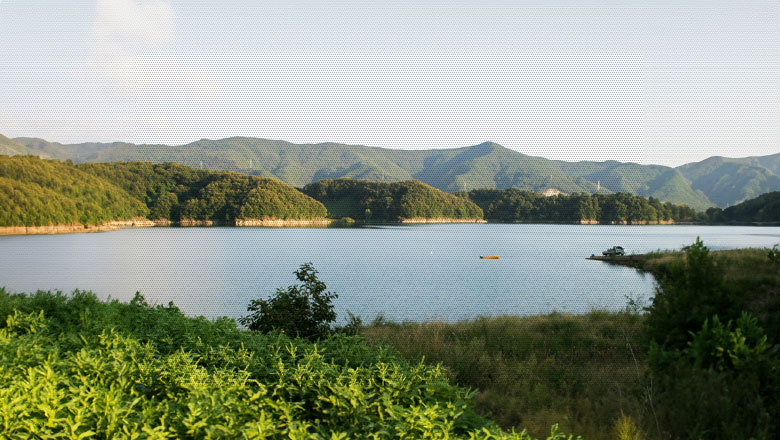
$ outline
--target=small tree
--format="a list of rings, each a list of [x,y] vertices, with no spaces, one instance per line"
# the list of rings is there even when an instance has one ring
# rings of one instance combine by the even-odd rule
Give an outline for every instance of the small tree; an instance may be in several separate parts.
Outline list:
[[[647,337],[662,347],[681,349],[685,348],[692,332],[699,331],[704,320],[716,315],[725,320],[735,319],[739,312],[736,299],[728,287],[723,281],[723,271],[698,236],[695,243],[684,248],[685,254],[682,264],[669,266],[667,273],[659,277],[657,290],[652,302],[646,322]]]
[[[266,299],[251,300],[247,310],[252,314],[239,319],[239,322],[251,330],[263,332],[278,331],[294,336],[309,339],[315,339],[327,336],[331,331],[331,324],[336,320],[336,315],[332,301],[339,296],[334,293],[326,291],[326,284],[317,278],[317,272],[309,262],[301,266],[295,273],[296,277],[303,284],[290,286],[285,289],[278,288],[275,295]]]

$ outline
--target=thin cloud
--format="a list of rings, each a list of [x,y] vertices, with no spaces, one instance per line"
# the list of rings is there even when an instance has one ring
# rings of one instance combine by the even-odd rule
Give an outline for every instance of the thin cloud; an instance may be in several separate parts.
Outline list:
[[[177,56],[169,54],[175,39],[175,14],[170,2],[159,0],[144,1],[134,0],[98,0],[96,6],[96,17],[92,33],[92,65],[98,74],[112,80],[124,91],[139,99],[141,105],[146,109],[157,106],[161,100],[168,100],[173,96],[179,100],[202,103],[212,99],[220,88],[218,81],[206,71],[196,66],[184,66]]]

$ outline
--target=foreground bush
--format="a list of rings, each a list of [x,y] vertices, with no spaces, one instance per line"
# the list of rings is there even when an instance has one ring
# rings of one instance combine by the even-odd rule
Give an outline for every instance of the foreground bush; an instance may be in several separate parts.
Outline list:
[[[525,434],[507,434],[472,412],[471,393],[449,384],[440,368],[404,362],[381,348],[368,348],[360,339],[336,335],[314,344],[280,334],[260,334],[239,330],[233,321],[225,318],[212,322],[202,318],[187,318],[175,306],[150,307],[139,295],[129,304],[99,302],[91,293],[75,292],[73,296],[40,292],[31,296],[13,295],[0,291],[0,438],[285,438],[289,439],[384,438],[498,438],[531,439]],[[552,439],[568,438],[553,429]]]
[[[648,341],[650,376],[655,381],[654,410],[664,437],[686,439],[733,439],[737,438],[774,439],[780,434],[780,356],[774,331],[767,333],[757,317],[744,309],[754,309],[757,297],[763,309],[764,321],[776,330],[777,323],[772,319],[775,292],[759,273],[747,279],[732,277],[730,273],[739,262],[723,258],[716,260],[698,238],[694,244],[686,248],[683,258],[666,265],[646,321],[645,337]],[[773,263],[764,252],[763,261],[754,265],[765,269]],[[742,255],[743,261],[751,255]]]

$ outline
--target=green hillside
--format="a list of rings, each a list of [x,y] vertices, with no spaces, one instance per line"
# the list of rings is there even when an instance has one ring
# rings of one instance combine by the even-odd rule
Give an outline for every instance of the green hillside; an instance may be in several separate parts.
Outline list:
[[[306,186],[302,191],[326,205],[331,215],[362,220],[389,221],[417,218],[455,218],[459,219],[482,218],[483,212],[477,205],[463,198],[444,192],[418,181],[410,181],[386,183],[349,179],[325,179]]]
[[[22,144],[14,140],[12,140],[0,134],[0,155],[7,155],[9,156],[34,154],[29,148]]]
[[[611,161],[601,162],[564,162],[526,155],[490,142],[464,148],[419,150],[397,150],[333,143],[311,144],[295,144],[282,141],[240,137],[218,140],[202,140],[179,146],[155,145],[138,145],[126,143],[88,143],[69,145],[31,138],[18,138],[13,141],[36,154],[62,159],[70,159],[77,163],[90,162],[147,161],[156,163],[175,162],[198,168],[233,171],[264,177],[275,177],[295,187],[326,179],[350,178],[386,182],[395,182],[415,179],[447,192],[487,188],[505,189],[510,187],[537,192],[552,188],[571,194],[576,192],[597,193],[625,192],[688,206],[701,210],[716,205],[725,207],[767,191],[780,190],[780,155],[734,159],[714,158],[676,168]],[[713,166],[713,162],[739,163],[743,168]]]
[[[733,205],[767,192],[780,190],[780,154],[771,156],[736,159],[717,157],[713,157],[697,163],[684,165],[678,168],[686,178],[690,180],[694,189],[703,191],[717,206],[725,207]]]
[[[707,215],[712,223],[780,223],[780,190],[775,192],[767,193],[722,210],[719,208],[712,208],[707,210]]]
[[[0,226],[38,226],[79,223],[86,225],[94,225],[114,220],[129,219],[145,215],[149,212],[145,205],[117,186],[105,180],[78,169],[72,165],[52,160],[44,160],[34,156],[0,156],[0,206],[4,206],[0,213]]]
[[[154,164],[147,162],[80,163],[78,169],[115,183],[149,206],[151,218],[177,221],[185,219],[223,221],[228,222],[238,219],[259,219],[263,218],[298,219],[325,218],[327,212],[323,205],[277,179],[263,178],[230,172],[218,172],[195,169],[175,163]]]

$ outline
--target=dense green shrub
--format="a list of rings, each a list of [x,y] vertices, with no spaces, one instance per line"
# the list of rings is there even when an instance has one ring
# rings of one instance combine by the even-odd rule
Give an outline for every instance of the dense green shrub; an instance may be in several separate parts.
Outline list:
[[[449,384],[441,368],[405,362],[383,349],[368,348],[359,338],[334,335],[315,344],[278,334],[265,334],[243,331],[230,319],[188,318],[172,305],[151,307],[139,296],[129,304],[99,302],[93,294],[77,292],[72,296],[40,292],[30,296],[9,294],[0,288],[0,438],[60,438],[293,439],[396,438],[507,439],[530,440],[528,434],[506,434],[473,412],[471,400],[474,394]],[[550,439],[568,439],[554,428]]]
[[[717,316],[705,321],[701,329],[692,335],[687,347],[683,350],[665,349],[655,345],[650,353],[650,364],[658,385],[657,404],[664,429],[674,438],[732,439],[737,438],[772,439],[780,433],[778,421],[780,414],[780,358],[777,346],[771,346],[756,319],[748,313],[744,313],[736,322],[730,321],[724,325]]]
[[[667,265],[659,280],[659,287],[646,319],[645,336],[649,344],[649,366],[656,393],[653,397],[661,430],[671,438],[690,439],[727,439],[740,438],[771,439],[780,434],[780,357],[776,346],[753,315],[742,311],[751,295],[736,289],[734,281],[725,282],[723,268],[698,238],[694,244],[687,247],[682,261]]]
[[[331,331],[331,325],[336,318],[333,301],[338,295],[328,291],[325,283],[317,278],[317,272],[309,262],[301,266],[295,273],[296,277],[303,284],[290,286],[285,289],[279,288],[274,296],[264,299],[256,299],[251,301],[248,307],[251,314],[238,320],[250,330],[265,332],[280,331],[289,335],[309,339],[315,339],[327,336]]]
[[[739,314],[737,292],[723,281],[723,268],[718,266],[709,250],[697,236],[696,242],[687,247],[683,260],[666,268],[666,273],[659,274],[657,288],[646,320],[647,328],[646,334],[650,341],[667,348],[684,349],[690,338],[690,333],[700,329],[705,320],[715,315],[719,315],[721,319],[735,319]]]

